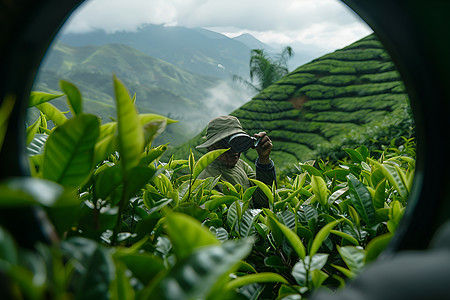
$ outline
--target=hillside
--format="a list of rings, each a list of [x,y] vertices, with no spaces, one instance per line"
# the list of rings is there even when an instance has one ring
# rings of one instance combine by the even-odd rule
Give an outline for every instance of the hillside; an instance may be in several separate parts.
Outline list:
[[[348,136],[374,129],[385,124],[397,124],[407,117],[405,110],[408,104],[408,99],[399,76],[388,54],[373,34],[344,48],[323,56],[298,68],[279,81],[264,90],[231,114],[239,118],[245,130],[251,133],[266,131],[274,142],[272,158],[278,166],[315,158],[318,147],[328,147],[341,144]],[[187,157],[188,149],[193,148],[195,156],[201,155],[194,147],[201,143],[201,137],[205,135],[205,130],[189,142],[173,150],[176,157]],[[252,161],[256,158],[256,152],[251,150],[244,154],[245,160]]]
[[[172,126],[174,131],[178,127],[179,135],[171,137],[174,144],[182,143],[199,131],[211,117],[232,111],[248,99],[248,94],[239,88],[217,78],[195,74],[158,59],[154,58],[128,46],[119,44],[112,44],[97,46],[72,47],[61,43],[56,43],[46,57],[39,71],[33,90],[46,91],[59,93],[59,79],[67,80],[77,85],[86,99],[86,111],[98,115],[105,121],[115,116],[112,76],[113,73],[126,84],[132,94],[137,93],[136,104],[140,112],[156,112],[170,117],[179,120],[178,124]],[[211,103],[214,98],[224,99],[218,104]],[[64,101],[56,101],[58,106]]]

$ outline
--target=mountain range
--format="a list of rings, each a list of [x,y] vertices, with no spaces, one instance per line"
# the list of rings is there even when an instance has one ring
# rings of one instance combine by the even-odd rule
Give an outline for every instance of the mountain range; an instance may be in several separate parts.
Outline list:
[[[100,30],[84,33],[61,33],[57,38],[62,42],[68,45],[78,47],[92,45],[101,45],[117,43],[132,47],[148,55],[163,60],[183,69],[196,73],[228,80],[235,74],[244,77],[248,76],[248,68],[251,49],[263,49],[269,53],[276,54],[282,50],[276,47],[263,43],[249,34],[243,34],[234,38],[230,38],[219,33],[202,28],[189,28],[178,26],[170,26],[147,24],[135,32],[121,31],[110,33]],[[295,68],[319,56],[314,54],[323,50],[311,47],[304,47],[291,58],[291,67]]]

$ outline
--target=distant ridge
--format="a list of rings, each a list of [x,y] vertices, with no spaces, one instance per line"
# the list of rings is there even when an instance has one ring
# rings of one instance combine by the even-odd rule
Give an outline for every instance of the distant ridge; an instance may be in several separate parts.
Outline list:
[[[245,130],[251,133],[266,131],[274,142],[272,157],[278,167],[315,158],[315,152],[318,147],[341,143],[344,138],[350,134],[370,130],[372,126],[377,126],[389,119],[400,123],[405,117],[405,108],[408,104],[408,98],[401,80],[388,54],[374,35],[370,35],[344,48],[325,55],[298,68],[279,81],[265,89],[231,114],[239,118]],[[175,158],[186,157],[191,147],[197,157],[202,154],[194,147],[201,143],[201,138],[205,135],[205,130],[187,143],[173,150]],[[256,151],[248,151],[242,157],[252,163],[256,158]]]
[[[98,115],[106,122],[115,117],[114,96],[112,81],[112,74],[116,74],[119,79],[124,82],[132,94],[137,93],[136,104],[140,112],[155,112],[181,121],[166,131],[165,135],[179,128],[178,133],[167,137],[164,141],[170,141],[174,144],[178,144],[187,140],[200,130],[209,119],[216,115],[230,112],[247,101],[249,97],[246,90],[243,95],[238,86],[232,86],[228,83],[218,78],[196,74],[177,67],[169,63],[147,55],[131,47],[121,44],[94,45],[75,47],[60,43],[56,43],[43,62],[33,89],[41,91],[60,93],[59,83],[61,79],[75,83],[87,100],[85,107],[86,112]],[[55,101],[64,110],[64,101]],[[220,99],[214,104],[216,98]]]
[[[241,42],[251,49],[263,49],[274,54],[277,50],[268,45],[263,43],[251,35],[246,33],[240,35],[233,38],[233,40],[235,40]]]
[[[109,34],[100,30],[92,32],[80,34],[72,33],[62,34],[58,37],[63,43],[73,46],[101,45],[114,43],[123,44],[132,47],[148,55],[168,62],[176,66],[198,74],[212,76],[224,79],[230,79],[233,74],[247,75],[248,69],[249,54],[251,49],[243,43],[215,32],[199,28],[193,29],[177,26],[168,26],[147,24],[135,32],[128,32],[122,31]],[[218,67],[219,64],[225,67],[225,69]]]

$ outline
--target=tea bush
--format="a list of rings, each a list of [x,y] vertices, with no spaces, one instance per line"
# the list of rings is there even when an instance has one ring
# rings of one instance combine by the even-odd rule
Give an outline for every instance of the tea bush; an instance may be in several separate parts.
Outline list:
[[[6,297],[40,299],[254,299],[305,299],[317,288],[339,289],[354,277],[383,250],[401,220],[411,187],[415,164],[415,147],[411,139],[402,147],[388,147],[374,157],[365,146],[343,149],[348,156],[346,160],[330,162],[319,161],[296,164],[294,173],[279,178],[277,186],[267,186],[258,180],[252,180],[255,185],[246,190],[239,185],[234,186],[217,178],[197,179],[202,170],[225,150],[210,152],[197,159],[192,152],[185,159],[159,160],[168,145],[153,146],[152,142],[173,120],[155,114],[138,114],[125,86],[114,77],[114,85],[117,114],[114,122],[102,124],[96,116],[83,113],[82,97],[77,88],[68,82],[60,82],[73,116],[69,119],[48,102],[61,95],[33,94],[29,105],[38,107],[42,113],[36,122],[27,128],[28,153],[33,177],[9,179],[0,183],[0,204],[2,208],[38,206],[45,211],[59,237],[59,242],[51,245],[37,244],[33,251],[20,247],[4,227],[0,231],[0,271]],[[269,198],[269,208],[251,209],[252,195],[257,187]],[[226,187],[220,192],[213,188],[220,182]],[[48,126],[50,120],[56,125],[53,129]]]

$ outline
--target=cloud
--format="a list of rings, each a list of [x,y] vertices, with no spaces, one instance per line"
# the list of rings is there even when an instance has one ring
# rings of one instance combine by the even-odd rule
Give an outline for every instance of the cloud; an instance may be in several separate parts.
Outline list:
[[[85,32],[97,29],[102,29],[108,32],[112,32],[121,30],[132,31],[147,23],[209,28],[231,36],[246,32],[251,34],[267,43],[285,44],[299,42],[314,45],[321,48],[330,50],[344,46],[370,33],[371,29],[354,13],[340,1],[336,0],[220,0],[89,0],[78,9],[70,20],[64,30],[70,32]]]
[[[193,111],[187,114],[181,122],[193,132],[197,132],[203,129],[205,125],[212,119],[219,116],[226,115],[238,108],[250,100],[255,94],[254,92],[249,90],[238,83],[222,81],[218,85],[214,86],[207,90],[208,96],[200,100],[202,108],[201,110]]]

